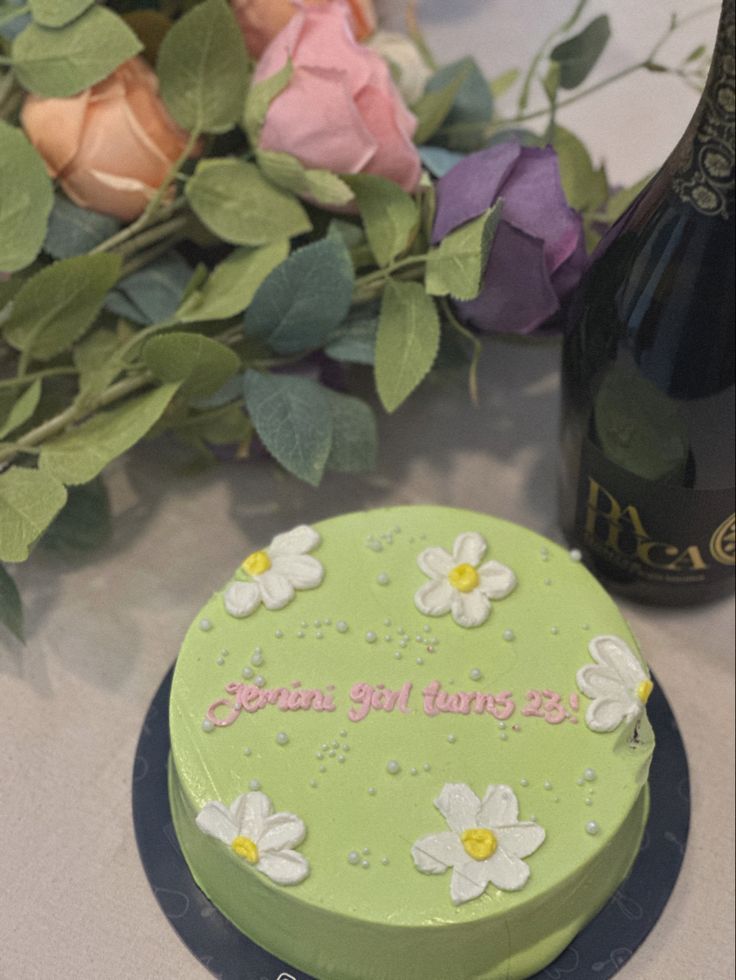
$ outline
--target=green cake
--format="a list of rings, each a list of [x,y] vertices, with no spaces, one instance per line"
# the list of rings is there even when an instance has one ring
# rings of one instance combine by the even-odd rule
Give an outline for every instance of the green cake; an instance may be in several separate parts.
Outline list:
[[[521,527],[471,511],[416,505],[354,513],[282,533],[253,553],[203,608],[187,634],[176,665],[170,701],[170,800],[176,834],[195,880],[215,905],[243,932],[294,967],[322,980],[505,980],[529,977],[554,959],[615,891],[637,855],[648,812],[647,774],[655,741],[644,709],[653,685],[629,628],[609,597],[572,553]]]

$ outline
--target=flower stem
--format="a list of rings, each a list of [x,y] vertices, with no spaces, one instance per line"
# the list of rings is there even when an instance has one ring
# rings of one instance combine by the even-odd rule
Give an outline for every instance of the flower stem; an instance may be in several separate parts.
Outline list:
[[[38,379],[42,379],[47,377],[75,375],[78,373],[77,368],[71,367],[61,367],[51,368],[27,374],[21,377],[16,377],[0,380],[0,389],[16,387],[30,383]]]

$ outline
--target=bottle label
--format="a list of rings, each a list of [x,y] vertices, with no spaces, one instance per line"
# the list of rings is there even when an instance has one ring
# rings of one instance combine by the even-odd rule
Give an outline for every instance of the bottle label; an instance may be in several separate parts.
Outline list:
[[[583,546],[595,561],[605,568],[612,579],[687,586],[722,579],[736,564],[736,520],[733,488],[713,490],[693,490],[641,478],[612,462],[587,438],[583,445],[575,525]]]

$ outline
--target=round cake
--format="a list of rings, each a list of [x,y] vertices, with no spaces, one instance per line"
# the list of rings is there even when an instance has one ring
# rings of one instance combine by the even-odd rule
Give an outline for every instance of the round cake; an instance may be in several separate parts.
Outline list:
[[[655,740],[644,709],[653,685],[631,632],[611,599],[572,553],[526,529],[479,513],[439,507],[410,506],[348,514],[311,526],[302,525],[262,543],[202,609],[187,634],[175,668],[170,703],[170,799],[175,830],[193,877],[208,897],[241,931],[288,963],[321,980],[504,980],[529,977],[554,959],[615,891],[637,855],[648,812],[647,776]]]

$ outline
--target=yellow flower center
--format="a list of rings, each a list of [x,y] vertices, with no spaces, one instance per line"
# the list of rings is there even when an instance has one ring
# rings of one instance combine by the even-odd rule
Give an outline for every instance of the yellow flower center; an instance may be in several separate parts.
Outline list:
[[[654,685],[652,681],[647,679],[639,683],[636,690],[636,696],[643,705],[646,705],[653,690]]]
[[[249,838],[242,836],[238,836],[232,841],[231,848],[235,854],[246,861],[251,864],[256,864],[259,859],[259,853],[256,844]]]
[[[451,570],[448,576],[451,585],[460,592],[467,593],[472,591],[478,587],[480,580],[476,569],[468,563],[462,563]]]
[[[244,561],[241,566],[246,573],[252,576],[258,576],[271,569],[271,561],[268,555],[265,551],[256,551],[247,557]]]
[[[492,856],[496,850],[498,845],[497,839],[495,835],[491,830],[483,828],[475,828],[464,831],[461,836],[461,840],[465,850],[470,857],[477,861],[485,860]]]

